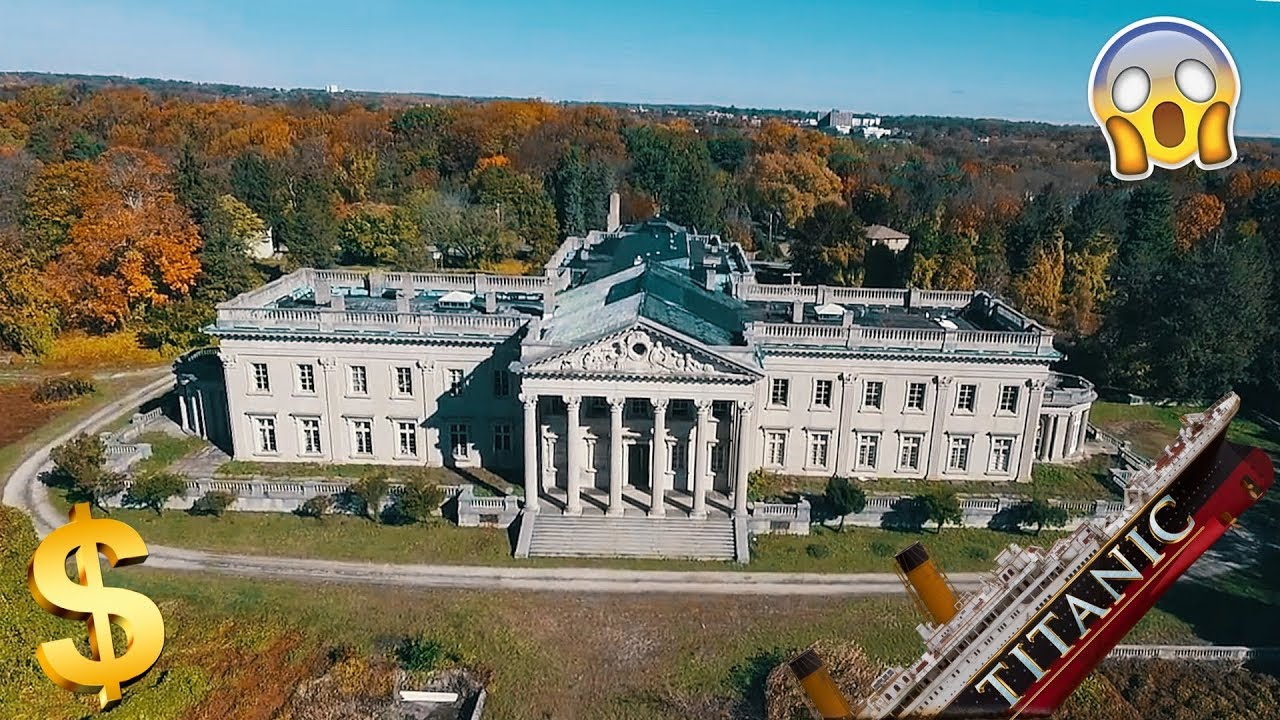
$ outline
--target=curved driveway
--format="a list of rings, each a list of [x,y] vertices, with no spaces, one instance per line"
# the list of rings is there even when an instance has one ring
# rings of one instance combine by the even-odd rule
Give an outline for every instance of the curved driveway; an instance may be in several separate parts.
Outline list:
[[[646,593],[796,595],[898,595],[904,591],[895,573],[832,574],[719,571],[645,571],[592,568],[555,568],[382,564],[228,554],[152,545],[146,566],[171,570],[225,573],[238,576],[409,587],[474,588],[547,591]],[[26,456],[7,481],[3,496],[4,503],[19,508],[30,515],[41,537],[66,521],[48,502],[47,490],[37,477],[48,464],[49,450],[79,433],[92,431],[167,390],[173,381],[167,368],[161,375],[91,415]],[[982,576],[976,573],[951,574],[952,582],[961,590],[976,589]]]

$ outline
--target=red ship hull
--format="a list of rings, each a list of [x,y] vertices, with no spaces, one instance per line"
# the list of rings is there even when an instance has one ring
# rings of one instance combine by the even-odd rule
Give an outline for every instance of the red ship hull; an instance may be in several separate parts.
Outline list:
[[[1234,445],[1220,438],[1209,447],[1111,539],[1091,562],[1074,575],[1065,588],[1046,605],[985,668],[975,675],[952,703],[937,716],[943,718],[1042,718],[1049,717],[1172,585],[1274,482],[1272,460],[1259,449]]]

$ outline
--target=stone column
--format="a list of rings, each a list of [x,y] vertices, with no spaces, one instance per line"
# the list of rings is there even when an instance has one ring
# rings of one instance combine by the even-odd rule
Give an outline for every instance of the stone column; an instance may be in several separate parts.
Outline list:
[[[930,452],[927,459],[926,478],[931,479],[939,479],[942,475],[945,468],[947,445],[945,433],[945,419],[951,410],[950,389],[955,378],[940,375],[936,380],[935,410],[930,435]]]
[[[538,453],[537,411],[538,395],[522,393],[519,398],[523,404],[523,446],[525,499],[524,508],[527,513],[535,513],[539,511],[539,496],[540,484],[538,476]]]
[[[1037,432],[1041,423],[1040,414],[1042,406],[1045,381],[1041,379],[1035,379],[1028,382],[1029,394],[1027,408],[1027,416],[1018,460],[1017,481],[1030,481],[1033,462],[1037,459],[1035,449],[1035,441]]]
[[[694,475],[692,484],[693,496],[691,518],[707,518],[706,503],[709,455],[710,426],[709,422],[713,404],[712,400],[696,400],[697,411],[696,442],[694,449]]]
[[[567,411],[566,418],[567,434],[566,444],[567,466],[567,501],[565,515],[581,515],[582,509],[580,486],[582,473],[583,429],[580,424],[580,416],[581,398],[576,396],[564,396]]]
[[[185,377],[179,379],[180,387],[178,397],[181,420],[181,429],[185,432],[191,432],[188,415],[188,394],[187,390],[189,381]]]
[[[649,512],[649,517],[663,517],[665,512],[666,469],[667,461],[666,424],[667,397],[651,398],[654,412],[652,447],[650,462],[650,471],[651,506]]]
[[[613,397],[608,399],[610,410],[610,445],[609,506],[607,514],[611,516],[623,516],[623,472],[624,468],[623,425],[623,412],[626,400],[624,397]]]
[[[736,474],[734,489],[734,514],[740,516],[745,516],[747,512],[747,493],[750,469],[749,464],[750,453],[748,445],[752,436],[749,426],[752,408],[752,403],[747,401],[738,403],[738,413],[736,433],[736,445],[737,455],[735,468]]]

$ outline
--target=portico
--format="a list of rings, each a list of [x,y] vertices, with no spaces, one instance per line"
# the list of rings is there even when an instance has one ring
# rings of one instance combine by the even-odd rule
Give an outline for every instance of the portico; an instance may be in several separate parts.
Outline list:
[[[627,383],[609,382],[614,387],[594,390],[589,378],[541,378],[524,382],[525,496],[540,498],[539,503],[525,502],[530,512],[551,511],[572,515],[602,511],[611,516],[643,513],[655,518],[677,513],[700,519],[712,514],[746,514],[746,484],[751,462],[751,433],[741,431],[751,421],[751,387],[714,383],[660,386],[640,379]],[[668,397],[684,391],[687,397]]]

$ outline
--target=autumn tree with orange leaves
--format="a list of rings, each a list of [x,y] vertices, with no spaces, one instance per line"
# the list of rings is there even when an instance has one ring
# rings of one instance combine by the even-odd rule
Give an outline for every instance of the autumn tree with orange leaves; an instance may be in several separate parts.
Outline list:
[[[82,213],[69,226],[66,241],[46,268],[46,275],[65,319],[71,325],[96,329],[120,328],[138,310],[189,294],[201,268],[196,256],[200,243],[198,231],[185,210],[178,204],[168,183],[167,168],[160,159],[142,150],[122,148],[106,152],[93,166],[92,191],[78,199]]]

